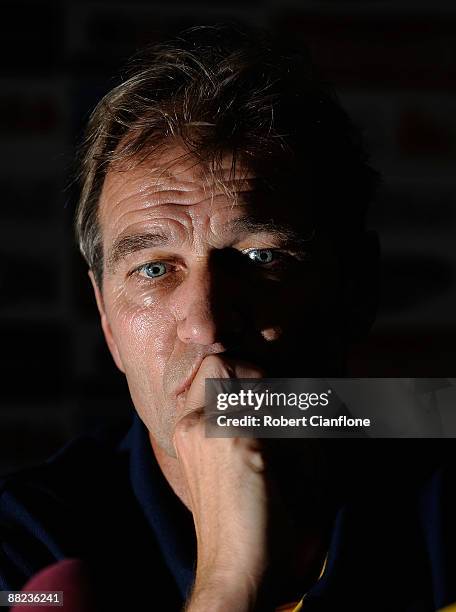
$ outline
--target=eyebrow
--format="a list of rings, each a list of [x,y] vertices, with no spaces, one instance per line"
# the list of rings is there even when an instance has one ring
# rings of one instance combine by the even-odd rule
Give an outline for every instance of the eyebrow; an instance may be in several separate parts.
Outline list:
[[[227,227],[234,233],[268,233],[273,234],[285,242],[303,246],[311,241],[315,236],[315,230],[313,227],[306,237],[290,225],[276,222],[272,220],[267,221],[247,216],[230,222]]]
[[[168,241],[168,237],[162,234],[156,233],[138,233],[121,236],[115,240],[106,261],[106,268],[112,273],[114,272],[119,262],[131,254],[145,249],[157,247],[165,245]]]
[[[114,273],[119,262],[133,253],[150,248],[159,247],[166,245],[170,241],[166,235],[158,233],[136,233],[118,237],[114,242],[112,247],[106,260],[106,268],[110,273]],[[290,226],[283,224],[278,224],[271,221],[265,221],[249,217],[245,217],[229,222],[226,226],[226,230],[230,233],[235,234],[258,233],[268,233],[276,235],[285,242],[303,246],[314,238],[314,230],[308,237],[304,237],[298,232]]]

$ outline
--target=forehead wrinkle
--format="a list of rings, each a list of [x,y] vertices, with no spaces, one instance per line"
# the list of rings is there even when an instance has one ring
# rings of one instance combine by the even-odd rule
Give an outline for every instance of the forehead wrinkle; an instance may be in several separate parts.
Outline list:
[[[251,172],[248,165],[237,164],[235,174],[229,159],[223,158],[215,174],[209,170],[208,165],[192,156],[182,155],[178,158],[174,157],[169,164],[165,156],[161,157],[154,164],[143,162],[127,169],[112,168],[106,176],[100,199],[100,217],[106,218],[106,227],[110,226],[108,234],[112,234],[126,226],[124,218],[147,209],[156,209],[176,205],[187,205],[190,212],[194,205],[201,204],[209,198],[210,217],[212,217],[218,200],[224,197],[230,199],[226,206],[233,210],[238,203],[239,196],[253,190],[257,176]],[[193,232],[195,220],[193,213],[191,223]],[[209,232],[213,230],[210,218],[209,220]],[[191,163],[182,164],[182,158]],[[117,217],[116,212],[121,214]]]
[[[208,195],[206,185],[201,186],[198,182],[181,182],[163,185],[155,182],[151,185],[146,178],[141,177],[135,181],[131,181],[108,187],[103,193],[103,202],[107,205],[108,201],[111,202],[111,208],[126,205],[135,198],[139,206],[145,208],[166,204],[190,205],[199,203],[209,198],[212,206],[216,197],[223,195],[231,198],[234,204],[243,193],[251,192],[254,188],[253,179],[240,179],[227,184],[225,190],[218,190],[213,184]],[[124,187],[129,190],[122,198]]]
[[[145,216],[141,215],[141,210],[127,210],[119,217],[117,225],[119,228],[116,235],[114,234],[116,240],[122,236],[149,232],[152,234],[162,234],[168,237],[170,242],[182,231],[187,232],[192,224],[191,218],[187,213],[187,209],[177,210],[173,207],[161,207],[154,207],[159,210],[160,215],[152,216],[149,215]]]
[[[189,153],[185,153],[169,163],[156,178],[155,184],[159,184],[162,174],[168,178],[172,176],[174,180],[181,175],[186,179],[189,177],[191,183],[200,183],[204,192],[208,192],[212,194],[217,191],[220,191],[229,197],[237,199],[237,193],[246,183],[246,181],[253,180],[257,178],[248,165],[238,164],[234,173],[233,170],[232,159],[227,156],[223,157],[220,165],[215,168],[211,167],[209,163]],[[182,159],[191,162],[184,166],[181,162]],[[174,172],[170,172],[170,168],[177,166]]]
[[[199,190],[210,193],[212,197],[218,190],[230,197],[237,198],[237,192],[244,190],[251,190],[253,186],[250,181],[256,180],[256,176],[251,171],[248,165],[237,165],[234,175],[230,156],[223,157],[220,165],[215,172],[210,169],[208,163],[194,156],[190,155],[180,147],[169,147],[160,157],[143,161],[134,166],[130,166],[125,169],[121,167],[111,168],[105,180],[102,197],[109,200],[125,187],[138,193],[150,192],[154,193],[170,191],[181,192]]]

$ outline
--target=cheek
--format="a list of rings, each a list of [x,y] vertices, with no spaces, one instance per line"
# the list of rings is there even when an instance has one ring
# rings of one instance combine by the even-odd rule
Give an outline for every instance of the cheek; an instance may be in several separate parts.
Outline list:
[[[176,337],[176,323],[168,308],[158,300],[151,303],[127,300],[123,295],[113,302],[109,314],[113,336],[118,348],[128,378],[134,377],[139,378],[147,375],[147,380],[158,383],[162,379],[166,364],[173,350]]]

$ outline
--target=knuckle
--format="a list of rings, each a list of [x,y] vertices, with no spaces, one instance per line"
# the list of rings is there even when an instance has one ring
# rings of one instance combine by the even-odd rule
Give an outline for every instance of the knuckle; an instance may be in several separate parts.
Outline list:
[[[195,429],[199,425],[201,425],[203,412],[203,409],[196,410],[192,410],[187,413],[177,420],[175,427],[175,435],[181,436],[186,434],[190,430]]]
[[[208,378],[210,377],[215,378],[228,378],[232,376],[234,372],[233,366],[227,360],[222,357],[218,355],[209,355],[204,359],[203,364],[204,366],[203,375]]]

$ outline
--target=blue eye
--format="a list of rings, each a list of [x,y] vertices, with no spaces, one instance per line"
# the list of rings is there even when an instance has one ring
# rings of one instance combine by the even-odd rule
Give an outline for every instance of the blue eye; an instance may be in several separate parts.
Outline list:
[[[267,264],[273,261],[274,257],[274,251],[270,249],[252,249],[247,252],[248,257],[254,262],[260,264]]]
[[[147,278],[157,278],[164,275],[167,271],[167,265],[161,262],[153,262],[146,264],[138,270],[143,273]]]

